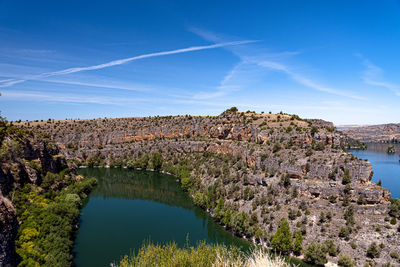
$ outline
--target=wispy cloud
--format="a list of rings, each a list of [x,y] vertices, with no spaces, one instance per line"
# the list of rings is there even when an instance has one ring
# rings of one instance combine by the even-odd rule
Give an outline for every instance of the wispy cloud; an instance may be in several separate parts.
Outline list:
[[[297,71],[293,70],[294,68],[283,62],[283,59],[293,56],[298,55],[298,51],[287,51],[276,53],[265,53],[256,48],[248,49],[249,48],[243,49],[233,47],[228,49],[231,51],[241,59],[241,64],[254,64],[262,68],[281,72],[285,74],[294,81],[302,85],[318,91],[354,99],[364,99],[361,97],[346,91],[336,89],[326,86],[320,84],[313,79]],[[220,42],[226,38],[226,37],[201,29],[192,27],[188,30],[209,41]],[[217,96],[221,95],[221,91],[218,86],[215,95]],[[231,74],[238,74],[238,71]]]
[[[194,46],[186,48],[166,51],[146,54],[141,55],[133,57],[116,60],[101,64],[85,67],[78,67],[70,68],[59,71],[49,72],[43,73],[39,75],[29,76],[23,79],[10,81],[0,84],[0,87],[7,87],[30,80],[50,77],[52,76],[65,75],[85,71],[97,70],[119,65],[126,64],[126,63],[142,59],[163,56],[184,53],[217,48],[229,46],[234,46],[246,44],[256,42],[252,40],[246,40],[242,41],[238,41],[219,43],[211,45],[201,46]]]
[[[47,82],[52,83],[71,85],[76,85],[88,87],[103,88],[110,89],[114,89],[131,91],[146,92],[155,90],[152,87],[143,85],[132,85],[118,84],[120,83],[115,84],[108,82],[104,82],[98,83],[82,81],[71,80],[41,79],[34,79],[34,80]]]
[[[363,73],[362,75],[362,79],[366,84],[374,86],[382,87],[388,89],[394,93],[398,96],[400,96],[400,85],[385,81],[382,77],[383,75],[383,70],[369,61],[369,60],[362,56],[363,55],[358,54],[357,56],[361,58],[366,69]]]
[[[9,99],[22,101],[24,100],[46,102],[74,103],[100,104],[104,104],[119,105],[122,103],[119,101],[124,99],[118,99],[107,97],[98,97],[78,95],[73,95],[57,94],[45,92],[37,92],[17,91],[19,92],[13,91],[3,91],[2,94],[2,99],[6,100]]]
[[[231,92],[236,91],[240,89],[240,85],[233,85],[229,84],[229,83],[239,70],[240,68],[243,64],[243,62],[240,62],[234,66],[224,77],[217,88],[218,89],[211,92],[205,92],[203,91],[198,93],[193,96],[194,99],[208,99],[220,97],[224,96]]]
[[[267,61],[256,61],[255,63],[262,67],[282,72],[289,76],[292,79],[302,85],[319,91],[346,97],[356,99],[363,99],[362,97],[343,91],[324,86],[305,76],[299,73],[292,70],[287,66],[283,64],[277,62]]]

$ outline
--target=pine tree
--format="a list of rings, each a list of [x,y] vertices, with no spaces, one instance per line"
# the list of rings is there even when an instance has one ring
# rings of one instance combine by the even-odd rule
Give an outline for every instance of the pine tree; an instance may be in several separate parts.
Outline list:
[[[287,220],[283,219],[280,223],[279,227],[277,228],[276,232],[271,241],[271,245],[273,249],[284,254],[288,254],[292,249],[292,237],[289,224]]]
[[[344,175],[342,180],[342,184],[346,185],[347,184],[351,183],[351,179],[352,179],[350,174],[349,169],[345,169]]]
[[[295,234],[295,239],[293,247],[293,251],[296,255],[300,255],[300,254],[302,250],[302,242],[303,240],[302,233],[301,231],[297,231],[296,236]]]

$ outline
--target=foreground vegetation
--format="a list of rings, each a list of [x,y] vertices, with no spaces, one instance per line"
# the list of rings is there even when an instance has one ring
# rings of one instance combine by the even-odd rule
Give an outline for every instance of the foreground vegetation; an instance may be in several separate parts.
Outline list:
[[[241,252],[236,247],[227,247],[220,245],[209,245],[201,241],[196,247],[191,247],[187,246],[182,249],[177,247],[175,243],[164,245],[160,245],[148,244],[143,246],[136,255],[128,256],[124,257],[119,264],[120,267],[134,267],[145,266],[149,267],[154,266],[166,266],[170,267],[177,266],[192,266],[207,267],[211,266],[248,267],[254,267],[258,266],[269,267],[284,267],[295,266],[285,261],[285,259],[279,256],[274,256],[262,250],[255,250],[247,255]]]
[[[69,169],[64,158],[60,155],[57,147],[46,139],[43,135],[17,127],[8,122],[0,116],[0,172],[1,176],[0,187],[0,201],[8,203],[12,208],[2,210],[0,226],[1,236],[1,245],[6,235],[9,249],[14,251],[14,236],[15,238],[15,251],[9,252],[7,262],[0,261],[0,266],[42,266],[63,267],[72,265],[72,250],[74,239],[74,233],[77,227],[81,207],[85,198],[97,181],[93,178],[89,179],[77,175]],[[0,259],[2,251],[3,247],[0,247]],[[4,216],[9,220],[3,220]]]
[[[64,172],[57,174],[47,173],[42,183],[42,188],[34,185],[28,184],[21,190],[16,192],[13,200],[17,208],[19,221],[22,222],[19,228],[16,240],[16,250],[22,259],[19,266],[71,266],[72,262],[72,250],[74,239],[74,229],[76,231],[82,202],[96,183],[94,178],[77,181],[72,180],[70,176]],[[61,180],[69,186],[61,190],[53,190],[47,187],[56,181],[54,180]]]

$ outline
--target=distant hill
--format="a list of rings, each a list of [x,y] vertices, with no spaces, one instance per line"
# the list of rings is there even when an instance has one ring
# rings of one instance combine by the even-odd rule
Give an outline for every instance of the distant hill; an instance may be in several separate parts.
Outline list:
[[[392,124],[370,125],[362,125],[358,126],[354,125],[338,126],[337,129],[353,139],[364,142],[372,142],[395,143],[400,143],[400,123],[398,124],[390,123]]]

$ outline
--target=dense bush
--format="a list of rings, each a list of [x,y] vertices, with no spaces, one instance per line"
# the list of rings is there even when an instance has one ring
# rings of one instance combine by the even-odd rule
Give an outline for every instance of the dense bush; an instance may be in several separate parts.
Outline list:
[[[400,219],[400,199],[392,199],[390,200],[391,204],[389,208],[389,215],[396,218]]]
[[[99,166],[105,166],[105,159],[104,155],[102,155],[99,151],[97,154],[91,157],[88,157],[86,160],[86,165],[90,167]]]
[[[339,266],[344,267],[352,267],[356,265],[356,264],[349,256],[345,255],[341,255],[343,254],[339,255],[338,264]]]
[[[158,152],[152,154],[152,160],[151,158],[152,164],[152,166],[154,170],[159,171],[161,168],[163,163],[163,159],[161,154]]]
[[[372,259],[375,258],[379,258],[380,256],[380,250],[375,242],[372,242],[367,251],[367,257],[372,258]]]
[[[149,156],[148,155],[144,155],[138,159],[134,164],[135,168],[137,168],[146,169],[148,165],[149,160]]]
[[[82,204],[82,200],[86,198],[91,189],[96,183],[96,179],[84,179],[77,182],[70,179],[69,175],[47,173],[43,181],[43,189],[47,189],[54,183],[60,183],[69,184],[69,186],[61,190],[49,190],[47,191],[39,190],[37,186],[27,184],[23,189],[16,191],[13,200],[17,208],[18,220],[23,223],[20,225],[16,239],[16,250],[21,258],[20,266],[72,266],[72,258],[73,234],[76,227],[80,214],[79,209]]]
[[[351,179],[352,179],[350,174],[349,169],[345,169],[344,174],[342,180],[342,184],[346,185],[347,184],[351,183]]]
[[[305,250],[304,259],[307,263],[309,263],[317,265],[323,265],[327,263],[327,259],[326,254],[327,254],[326,249],[326,245],[313,242],[309,244]]]

